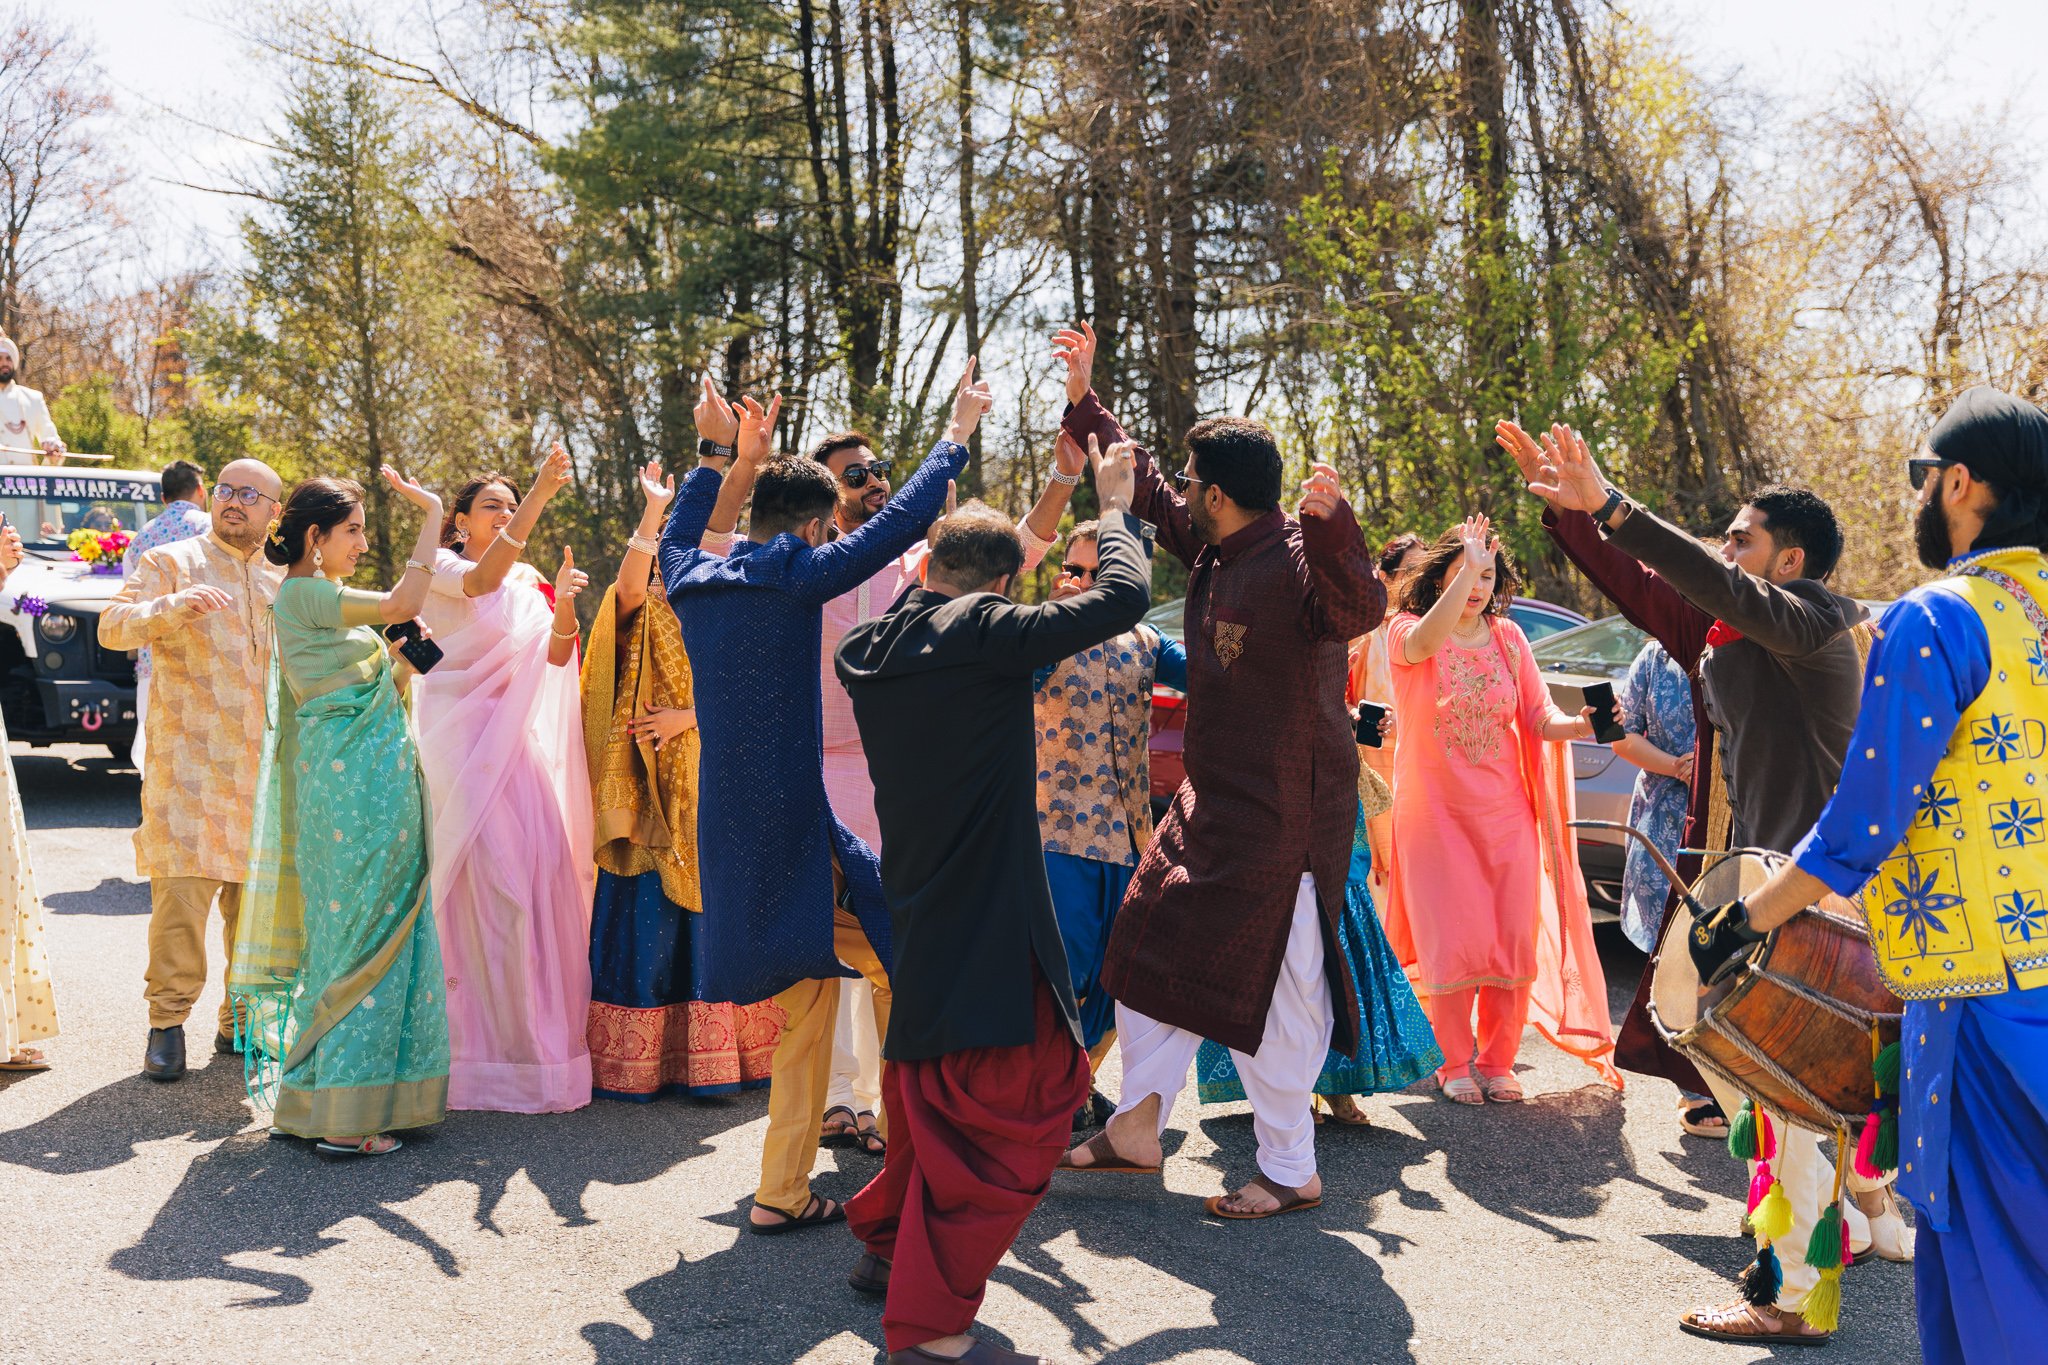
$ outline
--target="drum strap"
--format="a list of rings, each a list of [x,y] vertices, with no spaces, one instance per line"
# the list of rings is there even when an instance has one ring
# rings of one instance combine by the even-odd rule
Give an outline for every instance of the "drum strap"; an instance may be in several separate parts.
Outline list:
[[[2001,570],[1981,564],[1970,564],[1958,571],[1958,576],[1976,577],[1991,583],[2015,599],[2031,626],[2048,646],[2048,614],[2015,578]]]

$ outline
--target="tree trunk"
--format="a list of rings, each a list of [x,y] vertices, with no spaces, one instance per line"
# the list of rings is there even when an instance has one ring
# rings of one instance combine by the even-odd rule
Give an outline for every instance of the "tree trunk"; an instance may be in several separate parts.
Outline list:
[[[958,195],[962,255],[961,304],[968,357],[977,357],[982,343],[978,291],[979,241],[977,236],[975,170],[976,145],[973,124],[973,92],[974,64],[970,0],[956,0],[955,13],[958,78],[956,101],[959,147]],[[969,440],[970,457],[967,473],[967,491],[978,496],[984,488],[981,428],[977,425]]]

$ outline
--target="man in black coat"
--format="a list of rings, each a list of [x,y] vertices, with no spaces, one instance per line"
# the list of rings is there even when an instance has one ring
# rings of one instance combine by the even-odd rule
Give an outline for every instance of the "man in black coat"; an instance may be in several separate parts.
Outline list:
[[[1039,606],[1014,605],[1006,596],[1023,560],[1011,519],[970,502],[933,531],[925,585],[908,591],[889,612],[848,632],[835,655],[838,675],[848,687],[874,785],[883,844],[882,879],[892,923],[894,1007],[884,1048],[883,1104],[890,1117],[890,1142],[883,1172],[848,1203],[849,1224],[868,1249],[850,1280],[857,1289],[888,1295],[882,1321],[890,1362],[1030,1360],[969,1335],[990,1274],[1046,1190],[1090,1081],[1067,964],[1044,869],[1036,802],[1033,673],[1133,627],[1149,605],[1149,566],[1128,508],[1134,478],[1129,453],[1121,449],[1097,460],[1101,565],[1091,591]]]

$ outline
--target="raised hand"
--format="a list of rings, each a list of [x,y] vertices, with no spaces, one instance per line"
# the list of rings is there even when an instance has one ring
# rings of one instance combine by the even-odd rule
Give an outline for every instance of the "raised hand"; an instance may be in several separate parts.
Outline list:
[[[1091,467],[1088,455],[1063,427],[1057,438],[1055,450],[1055,467],[1061,474],[1076,478]]]
[[[535,489],[545,498],[550,498],[573,480],[573,467],[568,454],[560,441],[554,441],[536,471],[534,482]]]
[[[181,602],[203,616],[232,607],[233,598],[221,588],[205,584],[197,584],[182,591],[179,595]]]
[[[693,410],[694,423],[699,436],[720,447],[733,448],[741,424],[740,417],[714,386],[710,377],[707,373],[701,380],[701,394]]]
[[[1076,328],[1063,328],[1056,332],[1054,339],[1054,355],[1066,365],[1065,393],[1069,404],[1078,404],[1092,388],[1092,367],[1098,342],[1090,324],[1084,320]]]
[[[1134,442],[1126,441],[1113,444],[1107,452],[1100,452],[1095,437],[1090,435],[1090,457],[1094,467],[1094,478],[1098,502],[1104,510],[1128,511],[1135,489]]]
[[[950,423],[945,438],[957,444],[965,444],[982,418],[993,407],[993,399],[989,386],[976,380],[978,359],[971,356],[956,389]]]
[[[1333,517],[1344,499],[1335,468],[1322,462],[1312,465],[1310,477],[1303,486],[1303,495],[1296,513],[1301,518],[1313,517],[1319,520]]]
[[[1543,452],[1535,439],[1517,423],[1511,420],[1502,420],[1495,425],[1495,443],[1513,458],[1524,482],[1531,492],[1539,492],[1537,485],[1542,482]]]
[[[1467,518],[1460,526],[1458,534],[1462,547],[1460,569],[1478,573],[1493,564],[1500,548],[1498,540],[1490,534],[1490,520],[1481,513]]]
[[[443,508],[439,496],[416,481],[408,478],[387,463],[380,468],[380,474],[395,491],[408,502],[437,518]]]
[[[553,584],[558,612],[564,603],[572,602],[589,583],[588,575],[574,566],[572,549],[565,545],[562,550],[562,560]]]
[[[941,522],[952,516],[957,511],[957,481],[949,479],[944,507],[939,517],[928,527],[926,539],[930,540],[936,533]]]
[[[664,477],[662,463],[658,460],[650,460],[639,473],[639,483],[647,509],[658,513],[670,503],[675,495],[675,479],[672,474]]]
[[[743,407],[734,448],[737,459],[751,465],[758,465],[772,456],[774,431],[783,401],[779,394],[772,397],[766,410],[751,397],[742,399]]]
[[[1543,462],[1537,479],[1531,482],[1530,490],[1557,509],[1596,512],[1607,500],[1607,483],[1582,437],[1570,427],[1554,424],[1541,439]]]
[[[10,524],[0,526],[0,573],[11,572],[23,559],[25,552],[24,544],[16,528]]]

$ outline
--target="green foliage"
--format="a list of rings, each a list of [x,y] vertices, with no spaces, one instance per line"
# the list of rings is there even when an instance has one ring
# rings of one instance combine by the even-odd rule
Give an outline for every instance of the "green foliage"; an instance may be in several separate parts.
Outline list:
[[[69,447],[78,451],[110,455],[123,467],[132,467],[143,451],[143,425],[139,418],[121,408],[114,397],[112,376],[103,373],[68,386],[50,405],[51,418]]]
[[[1628,452],[1655,431],[1657,401],[1691,346],[1659,345],[1643,312],[1609,284],[1616,247],[1610,236],[1544,257],[1510,219],[1484,219],[1472,193],[1449,176],[1419,179],[1412,198],[1349,204],[1333,153],[1322,194],[1308,198],[1290,224],[1296,274],[1317,296],[1322,318],[1310,331],[1330,367],[1331,384],[1322,413],[1349,467],[1344,473],[1364,490],[1369,533],[1419,532],[1431,537],[1476,510],[1492,516],[1505,544],[1527,564],[1549,558],[1538,505],[1526,495],[1514,465],[1494,444],[1495,421],[1564,422],[1601,435],[1625,470]]]

